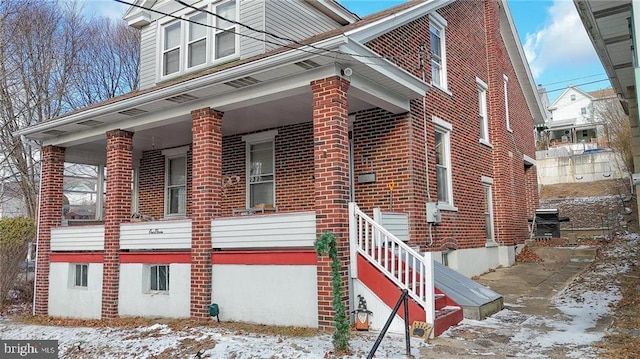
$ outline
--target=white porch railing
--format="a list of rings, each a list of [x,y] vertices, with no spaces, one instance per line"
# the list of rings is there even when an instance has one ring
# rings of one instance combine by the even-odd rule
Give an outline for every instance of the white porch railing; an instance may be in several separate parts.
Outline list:
[[[433,260],[430,252],[423,256],[391,233],[359,209],[355,203],[349,203],[351,266],[351,278],[357,278],[357,255],[360,254],[400,288],[408,290],[410,296],[425,309],[427,322],[433,323],[435,314]]]

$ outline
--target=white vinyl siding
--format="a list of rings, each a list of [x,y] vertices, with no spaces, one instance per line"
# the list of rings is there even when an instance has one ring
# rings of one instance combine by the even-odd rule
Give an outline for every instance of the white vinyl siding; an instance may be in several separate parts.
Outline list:
[[[172,220],[170,221],[156,221],[125,223],[120,225],[120,248],[124,250],[162,250],[185,249],[191,248],[192,227],[191,220]]]
[[[251,1],[240,1],[240,6],[239,13],[243,23],[257,29],[265,29],[265,1],[257,0]],[[249,35],[254,38],[243,36],[240,37],[240,56],[242,59],[251,57],[266,52],[266,47],[264,42],[257,39],[264,39],[266,35],[256,33],[244,27],[240,27],[238,31],[242,34]]]
[[[276,34],[296,40],[300,40],[340,27],[340,25],[333,20],[319,12],[303,1],[276,1],[266,0],[265,8],[266,12],[265,17],[266,21],[265,25],[267,31]],[[271,41],[284,45],[286,42],[267,36],[267,40]],[[279,47],[273,44],[267,43],[265,49],[270,50]]]
[[[230,249],[234,248],[301,247],[312,247],[316,237],[316,219],[315,212],[296,212],[298,213],[274,214],[255,216],[243,216],[217,219],[212,221],[212,248]]]
[[[51,251],[100,251],[104,250],[104,226],[101,225],[97,226],[56,227],[51,229]]]
[[[153,24],[143,28],[140,34],[141,38],[140,49],[140,88],[143,89],[153,86],[155,84],[156,76],[156,28]]]

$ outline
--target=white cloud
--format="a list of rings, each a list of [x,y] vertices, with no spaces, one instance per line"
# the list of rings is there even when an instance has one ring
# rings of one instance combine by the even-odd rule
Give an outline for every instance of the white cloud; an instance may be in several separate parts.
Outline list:
[[[537,32],[527,34],[524,46],[524,50],[528,60],[534,77],[537,77],[550,68],[569,64],[576,66],[596,63],[599,61],[576,10],[573,1],[565,0],[554,0],[548,11],[548,16],[545,26]]]

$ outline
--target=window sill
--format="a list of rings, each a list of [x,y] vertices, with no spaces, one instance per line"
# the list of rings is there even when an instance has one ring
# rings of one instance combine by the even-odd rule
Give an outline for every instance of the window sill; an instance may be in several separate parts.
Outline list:
[[[512,133],[513,133],[513,130],[509,127],[507,127],[507,132]]]
[[[439,210],[445,211],[458,212],[458,208],[448,203],[439,202],[437,207],[438,207]]]
[[[447,88],[440,85],[436,84],[432,82],[430,83],[432,87],[436,88],[441,91],[445,93],[450,96],[454,96],[453,95]]]
[[[88,287],[80,286],[75,286],[75,285],[70,288],[73,290],[88,291]]]
[[[484,139],[480,138],[482,139],[479,139],[479,143],[483,145],[492,149],[493,149],[493,145],[488,141]]]
[[[150,291],[144,294],[151,296],[162,295],[169,295],[169,291]]]
[[[487,240],[486,244],[485,242],[485,247],[488,248],[495,248],[499,246],[498,243],[493,240]]]

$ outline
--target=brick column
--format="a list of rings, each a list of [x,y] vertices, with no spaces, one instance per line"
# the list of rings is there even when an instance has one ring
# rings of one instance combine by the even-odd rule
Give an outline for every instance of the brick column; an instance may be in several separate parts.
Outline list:
[[[119,248],[120,224],[130,222],[131,212],[131,196],[133,137],[133,133],[122,130],[107,131],[107,150],[106,175],[107,185],[104,220],[105,230],[103,268],[102,305],[102,319],[112,319],[118,317],[119,265]]]
[[[192,230],[191,253],[191,276],[190,317],[195,318],[208,318],[208,306],[211,302],[211,286],[212,278],[211,251],[212,247],[211,236],[211,220],[220,214],[220,207],[222,172],[222,113],[209,108],[203,108],[191,112],[192,120],[192,180],[191,193],[192,203],[191,208]]]
[[[318,236],[329,230],[337,237],[339,257],[343,266],[343,285],[345,296],[344,301],[347,308],[347,289],[347,273],[349,254],[348,221],[349,179],[348,107],[347,94],[349,82],[339,77],[332,77],[311,82],[313,97],[314,157],[314,179],[316,222]],[[330,260],[328,256],[318,257],[317,273],[318,299],[318,321],[320,329],[329,329],[333,327],[334,312],[332,308],[331,275]]]
[[[50,269],[50,248],[51,228],[60,226],[62,217],[63,193],[63,177],[64,171],[65,149],[60,147],[50,146],[44,146],[42,150],[41,173],[40,199],[38,217],[37,252],[37,259],[34,300],[34,306],[33,311],[34,315],[42,316],[48,314],[49,275]]]

